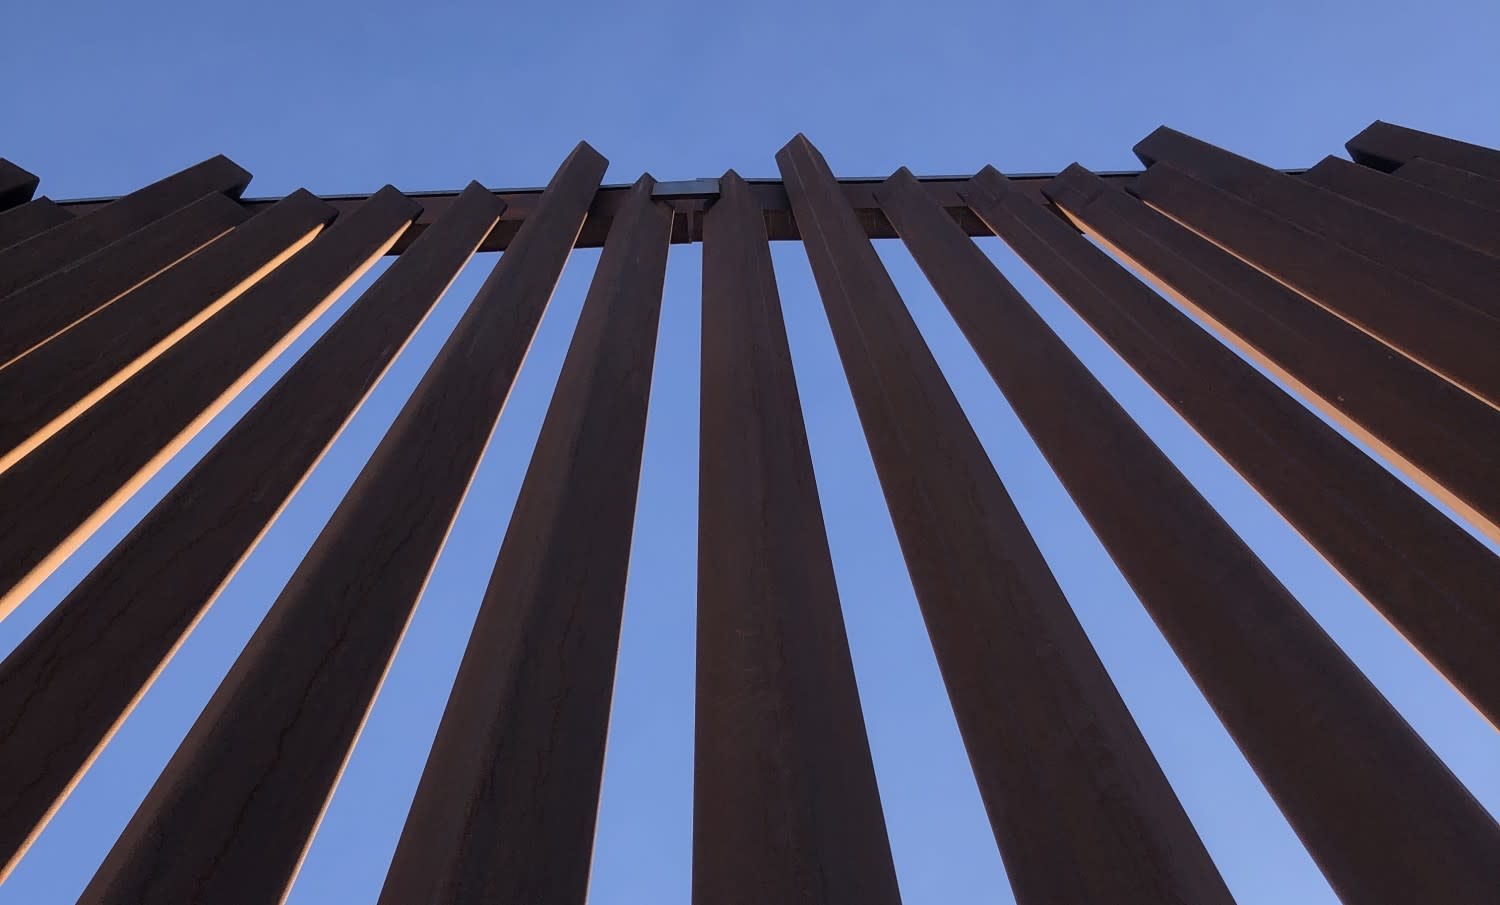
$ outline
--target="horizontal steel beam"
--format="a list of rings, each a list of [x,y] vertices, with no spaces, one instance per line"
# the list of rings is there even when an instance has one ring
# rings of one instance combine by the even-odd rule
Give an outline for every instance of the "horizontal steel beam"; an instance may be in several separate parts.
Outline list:
[[[701,241],[702,214],[719,195],[718,178],[658,182],[652,198],[670,204],[675,210],[671,241],[676,245]],[[480,252],[504,251],[524,220],[533,212],[543,190],[539,187],[495,188],[491,191],[508,205],[503,217],[479,248]],[[745,179],[765,213],[768,238],[773,241],[800,240],[783,183],[778,178]],[[885,177],[852,177],[837,180],[869,238],[898,238],[876,200],[874,193]],[[971,177],[963,175],[918,176],[920,182],[970,236],[988,236],[992,234],[962,201],[962,193],[971,189]],[[577,242],[578,249],[602,247],[610,223],[631,186],[622,184],[601,186]],[[399,254],[458,199],[459,190],[404,193],[423,207],[423,212],[387,254]],[[1046,205],[1040,190],[1056,173],[1007,174],[1014,189]],[[110,202],[111,197],[58,201],[68,212],[82,216]],[[355,194],[321,196],[342,213],[352,211],[370,195]],[[1123,187],[1139,176],[1141,171],[1107,171],[1097,174],[1108,183]],[[253,213],[276,202],[280,198],[246,198],[241,201]],[[1283,170],[1297,176],[1303,169]]]
[[[653,198],[669,203],[675,210],[672,237],[674,244],[701,241],[701,215],[718,195],[718,178],[709,178],[657,183]],[[482,245],[480,251],[501,251],[507,246],[525,219],[533,212],[543,188],[494,188],[494,193],[508,205],[504,216]],[[766,214],[768,236],[772,241],[800,239],[781,179],[746,179]],[[896,234],[874,199],[874,191],[884,177],[859,177],[838,180],[870,238],[896,238]],[[969,185],[969,175],[921,177],[921,182],[971,236],[988,236],[988,231],[963,203],[959,193]],[[581,248],[601,247],[614,215],[631,186],[625,185],[601,185],[576,245]],[[423,213],[388,253],[400,253],[456,201],[459,190],[405,193],[423,207]],[[81,217],[113,200],[107,197],[59,201],[58,205]],[[1055,174],[1027,174],[1010,177],[1019,189],[1043,200],[1038,189]],[[341,211],[352,211],[369,195],[325,195],[322,199]],[[1137,177],[1138,171],[1101,173],[1105,180],[1122,184]],[[242,199],[252,213],[275,202],[276,198]]]

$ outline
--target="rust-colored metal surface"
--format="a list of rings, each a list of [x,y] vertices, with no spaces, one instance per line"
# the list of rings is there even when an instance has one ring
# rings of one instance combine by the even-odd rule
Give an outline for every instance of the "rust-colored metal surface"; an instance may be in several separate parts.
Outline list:
[[[279,380],[0,662],[0,881],[14,869],[476,251],[504,252],[347,494],[88,885],[81,903],[283,902],[372,706],[572,248],[604,247],[433,747],[382,890],[381,904],[585,901],[669,245],[703,243],[693,901],[697,905],[898,905],[900,898],[768,242],[802,241],[989,820],[1017,901],[1230,905],[1232,896],[1005,489],[1012,462],[990,460],[870,241],[900,236],[1083,515],[1341,899],[1350,905],[1492,905],[1500,882],[1500,825],[1003,275],[974,238],[998,236],[1191,426],[1489,722],[1500,723],[1500,152],[1379,121],[1310,170],[1276,170],[1164,127],[1140,144],[1144,173],[942,176],[839,179],[802,135],[776,155],[782,179],[700,179],[601,186],[606,160],[580,143],[547,187],[240,199],[250,174],[219,156],[116,199],[34,200],[38,178],[0,159],[0,619],[12,612],[280,355],[297,355]],[[384,254],[397,256],[315,344],[288,351]]]
[[[1230,902],[1229,895],[1109,678],[877,256],[840,193],[825,160],[801,135],[777,154],[814,275],[975,775],[1018,902],[1086,901],[1104,896],[1118,902]]]
[[[695,905],[895,905],[901,900],[866,736],[763,217],[751,187],[731,171],[720,180],[721,196],[705,217],[700,416],[697,666],[692,894]]]
[[[1493,354],[1500,345],[1500,318],[1437,291],[1400,272],[1354,252],[1321,235],[1295,225],[1163,162],[1150,167],[1131,188],[1145,202],[1257,267],[1385,343],[1490,404],[1500,408],[1500,356]]]
[[[1420,158],[1416,158],[1398,167],[1390,174],[1397,178],[1418,184],[1449,197],[1492,210],[1500,211],[1500,177],[1490,178]]]
[[[1397,353],[1341,319],[1121,191],[1115,190],[1076,166],[1059,175],[1048,192],[1054,203],[1093,237],[1146,274],[1219,335],[1288,384],[1323,414],[1381,452],[1384,460],[1457,511],[1476,530],[1500,543],[1500,486],[1493,478],[1500,470],[1500,412]],[[1421,537],[1444,540],[1418,549],[1453,550],[1455,533],[1441,529],[1448,521],[1415,514],[1428,508],[1386,482],[1392,491],[1378,495],[1365,486],[1351,486],[1343,496],[1370,511],[1364,524],[1386,523],[1392,549],[1375,557],[1391,563]],[[1318,486],[1337,487],[1341,477],[1373,468],[1372,460],[1342,442]],[[1432,575],[1463,576],[1472,596],[1500,578],[1500,573],[1475,573],[1451,561],[1430,568]],[[1295,509],[1297,500],[1308,500],[1312,514],[1346,509],[1349,504],[1312,503],[1302,490],[1288,488],[1283,510]],[[1311,537],[1344,538],[1354,532],[1338,521],[1318,530],[1301,529]],[[1297,434],[1334,436],[1303,416]],[[1351,579],[1372,591],[1389,585],[1388,576],[1369,581]],[[1288,402],[1270,394],[1282,410],[1295,411]]]
[[[5,158],[0,158],[0,211],[4,211],[22,204],[30,200],[39,184],[40,178]]]
[[[1073,359],[1039,329],[1029,330],[1019,298],[1010,292],[1011,318],[997,316],[1008,293],[987,261],[968,256],[923,264],[949,287],[950,308],[1100,539],[1336,891],[1347,901],[1388,905],[1424,901],[1480,904],[1500,883],[1500,827],[1292,596]],[[1124,290],[1130,277],[1101,251],[1028,200],[1007,192],[1003,176],[990,169],[977,178],[982,192],[970,199],[977,213],[1065,300],[1109,340],[1147,318],[1187,323],[1163,301]],[[1216,404],[1227,408],[1259,391],[1279,393],[1245,365],[1214,368],[1200,332],[1197,367],[1182,376],[1222,393]],[[956,292],[982,275],[989,277],[989,291]],[[1307,453],[1293,448],[1278,456],[1285,468]],[[1311,431],[1288,431],[1279,441],[1289,446]],[[967,284],[954,275],[961,262],[975,274]],[[1184,359],[1193,347],[1172,345]]]
[[[1433,191],[1417,183],[1329,156],[1301,175],[1303,180],[1421,228],[1489,255],[1500,255],[1500,212]]]
[[[454,277],[489,224],[460,210],[388,269],[362,296],[0,665],[0,775],[14,778],[0,796],[0,850],[8,870],[150,685]],[[244,383],[328,307],[339,291],[377,259],[417,212],[416,205],[389,188],[351,214],[204,328],[151,365],[115,395],[69,427],[70,446],[53,448],[51,468],[87,467],[86,450],[102,447],[116,451],[115,470],[97,476],[100,492],[79,498],[75,511],[85,511],[194,419],[199,407],[212,407],[230,379]],[[194,392],[173,394],[171,388],[187,384]]]
[[[1386,122],[1376,121],[1345,144],[1354,162],[1383,171],[1390,171],[1419,158],[1470,172],[1493,179],[1500,179],[1500,151]]]
[[[379,195],[366,207],[378,212],[395,207],[385,235],[368,231],[369,214],[351,214],[324,237],[233,302],[228,308],[150,363],[0,475],[0,618],[4,617],[98,526],[155,473],[321,314],[374,259],[369,256],[383,249],[415,210],[409,203]]]
[[[1126,317],[1075,294],[1067,297],[1099,333],[1204,436],[1300,533],[1493,722],[1500,724],[1500,599],[1500,559],[1371,459],[1122,272],[1100,266],[1099,289],[1132,301]],[[1111,251],[1145,274],[1245,356],[1275,374],[1319,412],[1381,453],[1385,462],[1452,506],[1477,532],[1500,542],[1500,413],[1188,231],[1079,169],[1069,169],[1049,191],[1057,204]]]
[[[0,315],[7,327],[0,335],[0,369],[11,363],[200,250],[244,222],[248,215],[234,201],[212,193],[70,267],[0,298]]]
[[[277,901],[289,884],[434,564],[606,162],[584,144],[565,161],[550,195],[528,226],[534,237],[521,255],[504,255],[293,576],[86,889],[82,903],[174,903],[192,899]],[[495,222],[501,202],[478,191],[471,196],[480,221]]]
[[[0,297],[8,294],[110,246],[208,194],[220,194],[236,199],[250,180],[250,174],[223,156],[217,156],[87,212],[77,210],[75,219],[0,252]]]
[[[1500,260],[1410,223],[1324,190],[1309,181],[1289,176],[1164,126],[1136,145],[1135,152],[1147,163],[1165,162],[1266,212],[1320,236],[1492,316],[1500,316]]]
[[[651,200],[652,178],[643,175],[620,208],[596,269],[464,656],[381,894],[381,903],[541,902],[584,905],[600,786],[671,223],[670,210]]]
[[[0,213],[0,251],[75,218],[74,215],[66,208],[45,197],[40,197]]]
[[[84,893],[83,902],[278,899],[290,879],[368,705],[470,476],[460,463],[459,469],[436,469],[423,476],[388,466],[367,468],[262,623]],[[428,375],[375,459],[402,465],[425,452],[425,444],[401,443],[414,422],[431,431],[433,406],[424,402],[433,395],[462,398],[464,392],[440,365]],[[462,251],[470,251],[500,212],[499,202],[476,192],[453,212],[471,225]],[[490,425],[455,419],[450,429],[468,434],[472,445],[482,445]],[[415,523],[409,532],[387,531],[391,513],[399,511]],[[386,492],[392,472],[405,483],[404,493],[370,492],[371,483]],[[236,843],[237,834],[249,827],[259,844]]]
[[[10,401],[5,419],[0,424],[0,471],[10,466],[219,311],[307,244],[334,216],[333,209],[307,192],[297,192],[163,273],[0,370],[0,397]]]

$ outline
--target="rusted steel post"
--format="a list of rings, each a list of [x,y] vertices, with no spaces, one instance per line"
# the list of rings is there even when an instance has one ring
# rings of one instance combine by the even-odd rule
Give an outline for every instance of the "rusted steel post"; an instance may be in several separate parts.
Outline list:
[[[1428,901],[1484,905],[1500,885],[1500,827],[1313,619],[1055,338],[1025,325],[1042,324],[979,251],[937,257],[924,250],[923,270],[944,286],[957,319],[1106,548],[1335,890],[1348,905],[1395,905]],[[1278,391],[1243,362],[1207,354],[1212,338],[1178,343],[1180,333],[1197,329],[1069,226],[1034,202],[1007,192],[1004,178],[990,168],[978,177],[970,205],[1063,299],[1112,344],[1139,331],[1161,344],[1151,352],[1180,374],[1168,398],[1184,380],[1215,389],[1224,408]],[[1275,442],[1259,452],[1275,467],[1295,468],[1304,443],[1317,438],[1294,419],[1277,419],[1262,407],[1257,423]]]
[[[186,901],[279,901],[291,882],[437,557],[606,166],[604,158],[582,144],[565,161],[537,212],[491,274],[370,459],[86,889],[80,903],[178,903]]]
[[[0,157],[0,211],[4,211],[27,202],[32,198],[39,183],[39,178],[35,175],[6,159]]]
[[[896,905],[900,900],[841,611],[761,207],[743,180],[731,171],[720,180],[721,195],[704,219],[697,665],[695,740],[693,896],[696,905]]]
[[[227,158],[219,155],[113,201],[94,211],[0,252],[0,297],[79,261],[211,193],[237,198],[250,180],[250,174]]]
[[[218,194],[209,194],[75,264],[0,298],[0,320],[6,327],[0,334],[0,368],[4,368],[106,306],[149,281],[241,225],[250,216],[237,203]]]
[[[1489,255],[1500,256],[1500,212],[1437,192],[1417,183],[1329,156],[1299,176],[1302,180]]]
[[[1417,184],[1448,197],[1456,199],[1494,211],[1500,211],[1500,176],[1490,178],[1421,158],[1416,158],[1400,166],[1391,173],[1395,178]]]
[[[1164,126],[1134,146],[1136,155],[1149,164],[1165,162],[1276,217],[1324,237],[1338,245],[1492,316],[1500,316],[1500,260],[1413,224],[1321,188],[1307,180],[1288,175]]]
[[[372,258],[401,227],[412,207],[392,189],[338,225],[234,301],[226,309],[162,354],[0,473],[0,619],[8,614],[103,522],[329,306],[376,259]]]
[[[306,191],[298,191],[185,260],[0,370],[0,397],[9,403],[0,425],[0,471],[6,469],[270,273],[313,240],[334,215],[334,209]]]
[[[481,188],[478,199],[460,207],[392,266],[0,664],[0,877],[9,870],[187,636],[493,223],[496,211]],[[389,187],[350,213],[301,253],[66,429],[18,469],[39,488],[16,506],[49,505],[77,519],[124,486],[139,484],[159,460],[252,379],[378,259],[417,213],[417,206]]]
[[[46,197],[40,197],[0,213],[0,251],[73,219],[75,215]]]
[[[584,905],[603,765],[662,293],[672,220],[671,210],[651,200],[652,178],[643,175],[611,225],[464,656],[379,900],[388,905],[490,902]]]
[[[1346,148],[1357,163],[1385,171],[1390,171],[1417,158],[1422,158],[1494,179],[1500,179],[1500,151],[1377,120],[1346,143]]]
[[[1354,252],[1325,237],[1276,216],[1163,162],[1149,167],[1132,188],[1139,198],[1216,244],[1252,264],[1337,315],[1491,405],[1500,405],[1500,319]]]
[[[1388,463],[1443,501],[1482,533],[1500,542],[1500,412],[1404,357],[1275,280],[1075,165],[1058,176],[1047,190],[1053,201],[1074,223],[1145,274],[1223,338],[1281,379],[1308,403],[1377,451]],[[1376,597],[1408,585],[1387,570],[1413,556],[1433,578],[1421,584],[1419,609],[1432,609],[1433,581],[1451,588],[1440,598],[1475,597],[1500,578],[1500,565],[1478,544],[1460,542],[1462,535],[1370,464],[1366,457],[1277,394],[1267,392],[1265,412],[1235,402],[1223,408],[1241,413],[1241,423],[1284,423],[1290,418],[1300,425],[1298,433],[1330,451],[1307,462],[1326,462],[1313,484],[1344,496],[1342,503],[1316,496],[1289,482],[1291,472],[1282,465],[1247,468],[1247,475],[1354,583]],[[1359,522],[1391,539],[1362,567],[1336,552],[1339,538],[1352,534],[1339,511],[1361,511]],[[1250,373],[1193,330],[1184,330],[1189,342],[1244,373]],[[1151,297],[1122,273],[1115,281],[1135,297]],[[1481,573],[1461,564],[1476,557],[1490,565]],[[1206,404],[1199,417],[1208,424],[1207,414],[1220,406]],[[1184,407],[1185,397],[1168,393],[1175,406]],[[1364,472],[1370,476],[1360,483],[1343,483]]]
[[[1228,903],[1230,895],[1078,622],[873,248],[860,228],[821,155],[800,135],[776,155],[927,627],[1017,902]]]

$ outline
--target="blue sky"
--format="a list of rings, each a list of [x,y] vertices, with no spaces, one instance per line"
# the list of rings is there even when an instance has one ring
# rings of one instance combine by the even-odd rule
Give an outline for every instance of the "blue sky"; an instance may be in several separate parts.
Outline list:
[[[747,176],[775,176],[774,151],[804,130],[842,175],[973,172],[988,163],[1013,172],[1136,167],[1130,145],[1164,123],[1277,166],[1311,165],[1376,117],[1500,147],[1500,5],[1478,1],[1414,6],[1377,0],[1291,4],[763,2],[752,4],[339,3],[28,3],[11,10],[0,68],[0,153],[42,175],[42,191],[56,198],[120,194],[214,153],[226,153],[256,175],[247,195],[367,192],[388,181],[405,190],[543,184],[572,144],[586,138],[612,161],[607,182],[716,176],[731,166]],[[801,247],[784,242],[773,252],[868,729],[903,895],[909,905],[1011,901]],[[595,905],[689,902],[700,250],[678,245],[671,251],[590,897]],[[878,247],[998,469],[1224,876],[1241,903],[1334,903],[1332,893],[1100,547],[899,242]],[[290,898],[295,905],[373,901],[405,815],[598,253],[574,254],[414,622]],[[478,256],[0,893],[0,905],[72,903],[318,531],[494,260]],[[1124,405],[1493,813],[1500,813],[1500,738],[1278,517],[996,239],[980,242]],[[0,654],[9,650],[376,274],[372,274],[0,628]]]

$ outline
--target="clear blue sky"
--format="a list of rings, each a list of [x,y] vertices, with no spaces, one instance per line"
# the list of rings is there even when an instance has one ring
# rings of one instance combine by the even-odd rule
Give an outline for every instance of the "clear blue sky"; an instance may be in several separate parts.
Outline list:
[[[247,194],[368,192],[388,181],[405,190],[542,183],[581,137],[612,160],[607,182],[716,176],[731,166],[748,176],[775,175],[774,151],[805,130],[841,175],[973,172],[988,162],[1009,171],[1055,171],[1076,160],[1094,168],[1134,168],[1130,146],[1163,122],[1277,166],[1311,165],[1376,117],[1500,147],[1500,7],[1492,2],[1038,3],[535,3],[73,3],[14,3],[0,60],[0,153],[38,172],[53,198],[120,194],[214,153],[226,153],[256,175]],[[775,260],[880,788],[903,894],[908,905],[1011,901],[801,247],[779,244]],[[669,270],[592,880],[591,903],[685,905],[689,896],[700,250],[676,246]],[[1331,892],[1057,482],[899,243],[881,243],[881,252],[1019,507],[1232,890],[1243,905],[1335,902]],[[439,566],[291,897],[294,904],[372,902],[384,875],[598,253],[574,254]],[[333,508],[494,260],[477,258],[0,893],[0,905],[71,904]],[[1500,735],[1486,725],[1320,558],[1000,244],[983,240],[1002,268],[1489,809],[1500,814]],[[9,650],[284,368],[285,358],[0,628],[0,654]]]

